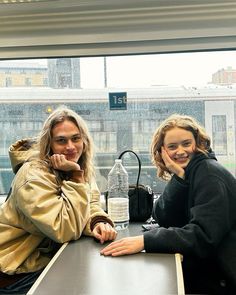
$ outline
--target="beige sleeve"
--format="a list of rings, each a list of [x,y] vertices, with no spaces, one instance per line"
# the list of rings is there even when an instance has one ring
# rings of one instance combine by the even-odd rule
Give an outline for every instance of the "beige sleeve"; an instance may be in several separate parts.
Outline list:
[[[33,223],[38,230],[46,236],[57,242],[63,243],[64,242],[78,239],[81,235],[86,225],[90,219],[90,189],[88,184],[77,183],[70,181],[63,181],[61,187],[59,187],[54,175],[45,169],[38,169],[29,165],[24,165],[17,175],[16,184],[19,183],[18,188],[14,188],[16,192],[18,209]]]

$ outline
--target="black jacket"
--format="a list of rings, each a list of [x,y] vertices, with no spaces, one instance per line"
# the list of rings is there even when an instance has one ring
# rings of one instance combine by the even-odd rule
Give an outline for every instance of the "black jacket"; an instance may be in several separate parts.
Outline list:
[[[235,256],[236,248],[236,179],[222,166],[217,161],[213,153],[206,155],[197,152],[192,158],[185,170],[185,180],[174,175],[166,186],[164,192],[156,202],[153,211],[153,216],[159,224],[160,228],[144,233],[144,239],[145,251],[150,252],[179,253],[183,254],[184,258],[189,257],[193,257],[197,259],[209,259],[220,262],[220,266],[233,283],[236,285],[236,260]]]

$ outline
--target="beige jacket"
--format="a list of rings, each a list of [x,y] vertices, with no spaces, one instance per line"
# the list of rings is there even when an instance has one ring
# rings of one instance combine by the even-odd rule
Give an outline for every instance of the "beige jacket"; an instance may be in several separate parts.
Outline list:
[[[95,223],[99,221],[107,221],[112,224],[106,213],[101,209],[99,200],[100,194],[95,182],[83,184],[65,180],[59,182],[54,171],[49,168],[46,162],[40,161],[37,157],[37,151],[32,149],[28,150],[27,140],[22,140],[11,146],[9,152],[13,170],[15,172],[19,169],[12,183],[12,189],[10,197],[0,208],[0,271],[10,274],[36,271],[46,266],[52,257],[52,245],[56,243],[63,243],[72,240],[76,240],[80,238],[81,234],[91,235],[91,223]],[[34,158],[26,162],[19,168],[19,164],[34,153]]]

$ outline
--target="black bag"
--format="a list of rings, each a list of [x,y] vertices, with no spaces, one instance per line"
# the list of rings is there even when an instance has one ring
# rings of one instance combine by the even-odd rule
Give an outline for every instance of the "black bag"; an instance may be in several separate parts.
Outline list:
[[[150,218],[152,213],[153,206],[154,196],[152,189],[148,186],[143,185],[139,184],[139,180],[141,171],[141,162],[137,154],[131,150],[126,150],[122,152],[118,158],[121,159],[124,154],[127,153],[133,153],[136,157],[138,161],[139,167],[137,179],[137,181],[135,185],[129,185],[129,209],[130,221],[136,221],[144,222]]]

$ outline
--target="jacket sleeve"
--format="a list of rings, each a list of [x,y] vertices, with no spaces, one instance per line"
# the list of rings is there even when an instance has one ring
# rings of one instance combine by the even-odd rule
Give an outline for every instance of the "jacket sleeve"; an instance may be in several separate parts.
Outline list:
[[[91,196],[90,201],[90,216],[87,224],[86,225],[84,232],[85,235],[92,235],[92,231],[96,223],[101,222],[107,222],[114,226],[113,222],[112,221],[109,217],[107,213],[102,209],[100,201],[100,192],[94,179],[93,179],[90,186],[91,191],[90,192]]]
[[[60,187],[54,174],[49,173],[46,167],[35,167],[38,166],[27,162],[18,172],[16,176],[14,188],[16,197],[17,207],[25,217],[33,223],[38,230],[40,235],[42,233],[46,236],[57,242],[63,243],[64,242],[78,239],[81,235],[90,217],[90,189],[88,184],[77,183],[64,180]]]
[[[152,214],[154,219],[158,222],[159,225],[164,227],[175,226],[182,226],[186,222],[185,213],[185,206],[187,194],[188,186],[187,182],[180,178],[174,175],[171,179],[167,184],[162,195],[157,199],[154,205],[153,212]]]
[[[189,221],[182,227],[170,227],[166,228],[162,227],[144,234],[144,238],[145,250],[148,252],[157,252],[174,253],[178,252],[184,255],[195,255],[199,257],[204,258],[210,255],[214,252],[226,233],[230,230],[229,216],[228,212],[229,202],[228,196],[230,188],[226,186],[225,182],[219,177],[206,171],[205,173],[201,173],[197,176],[195,176],[198,180],[195,184],[193,189],[191,192],[193,200],[193,203],[189,209],[190,211]]]

